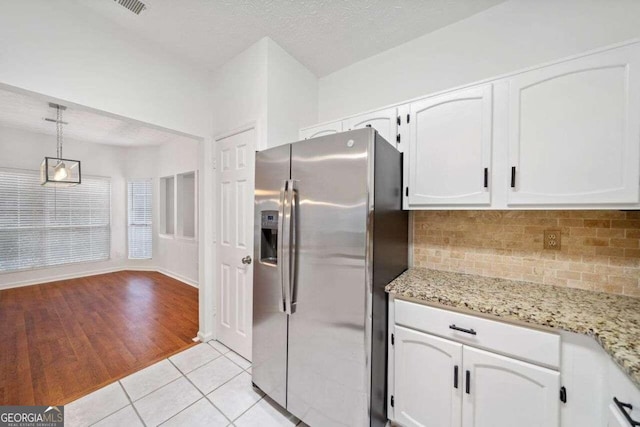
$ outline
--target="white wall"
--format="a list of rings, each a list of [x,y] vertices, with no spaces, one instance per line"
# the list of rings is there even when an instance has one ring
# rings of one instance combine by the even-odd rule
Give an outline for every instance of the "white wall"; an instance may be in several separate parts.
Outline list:
[[[272,147],[286,143],[297,141],[299,137],[299,129],[314,124],[318,118],[318,80],[316,76],[271,39],[267,39],[267,147]]]
[[[153,182],[153,204],[154,208],[153,223],[153,237],[152,260],[130,260],[127,266],[142,269],[146,268],[155,269],[175,277],[192,285],[199,285],[199,248],[197,239],[184,239],[177,237],[161,236],[159,232],[160,216],[160,177],[173,176],[180,173],[198,170],[199,144],[195,141],[191,143],[171,143],[158,146],[131,148],[126,150],[126,176],[131,179],[142,179],[151,178]]]
[[[259,137],[258,150],[297,140],[299,128],[313,124],[317,121],[317,109],[318,81],[316,76],[269,38],[265,37],[254,44],[217,70],[213,78],[212,91],[213,113],[213,135],[223,134],[252,122],[256,123]]]
[[[267,39],[264,38],[253,45],[228,62],[214,73],[212,87],[211,97],[213,105],[213,135],[225,133],[251,122],[255,122],[259,130],[261,141],[266,140],[267,114]]]
[[[640,37],[640,2],[633,0],[510,0],[471,17],[354,64],[320,79],[319,84],[319,121],[331,120],[465,84],[634,38]]]
[[[162,237],[154,234],[154,264],[162,271],[192,284],[198,284],[199,280],[198,273],[198,242],[194,239],[185,239],[176,235],[172,238]],[[194,142],[193,144],[166,144],[157,148],[156,160],[155,189],[157,195],[159,190],[159,177],[172,176],[180,173],[198,171],[198,144]],[[160,198],[156,197],[153,202],[156,209],[155,223],[159,225]]]
[[[185,63],[181,59],[173,57],[153,44],[127,33],[119,26],[73,0],[29,0],[3,2],[0,20],[0,84],[8,85],[122,116],[202,137],[210,136],[211,115],[210,102],[210,73]]]
[[[0,288],[16,285],[40,283],[57,279],[121,268],[127,261],[126,226],[126,166],[122,159],[126,158],[126,149],[113,146],[94,144],[65,138],[64,151],[65,157],[81,160],[83,175],[95,175],[111,178],[111,259],[106,261],[72,264],[61,266],[0,274]],[[5,167],[30,170],[38,170],[44,156],[55,155],[56,137],[4,127],[0,127],[0,167]]]

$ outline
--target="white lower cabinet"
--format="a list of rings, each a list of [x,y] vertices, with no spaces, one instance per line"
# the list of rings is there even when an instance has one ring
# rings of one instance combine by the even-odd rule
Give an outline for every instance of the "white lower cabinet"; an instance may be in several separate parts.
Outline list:
[[[562,332],[562,362],[561,366],[562,382],[567,391],[567,402],[562,404],[561,415],[561,425],[568,427],[578,426],[583,427],[632,427],[632,423],[626,419],[625,413],[635,422],[640,423],[640,390],[604,350],[592,337],[568,332]],[[614,398],[619,402],[620,406],[615,403]]]
[[[389,309],[390,348],[389,361],[389,418],[397,425],[411,427],[556,427],[560,425],[561,396],[560,369],[561,334],[519,326],[413,302],[391,298]]]
[[[458,343],[401,327],[395,326],[395,392],[394,397],[395,421],[404,426],[461,426],[462,386],[462,351],[463,345]]]
[[[630,427],[640,422],[640,389],[591,336],[564,331],[556,332],[530,328],[390,297],[389,309],[389,362],[388,369],[389,399],[387,411],[392,424],[409,427],[558,427]]]
[[[549,427],[559,426],[559,404],[560,376],[559,372],[489,352],[464,346],[463,351],[464,385],[462,425],[466,427],[510,427],[514,426]]]
[[[403,426],[442,427],[511,427],[516,425],[526,427],[553,427],[559,425],[559,405],[560,373],[556,371],[496,354],[399,326],[394,327],[395,352],[394,361],[395,380],[394,385],[394,421]]]
[[[616,365],[610,360],[608,360],[607,369],[608,386],[604,397],[608,407],[607,427],[628,427],[640,425],[640,389],[635,385],[631,381],[625,373]]]

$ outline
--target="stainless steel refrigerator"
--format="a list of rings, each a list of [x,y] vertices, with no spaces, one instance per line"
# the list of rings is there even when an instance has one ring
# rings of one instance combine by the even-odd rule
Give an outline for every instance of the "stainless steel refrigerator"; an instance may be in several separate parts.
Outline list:
[[[253,325],[253,383],[291,413],[311,426],[382,426],[386,423],[387,301],[384,286],[407,269],[408,222],[407,213],[402,210],[402,155],[371,128],[366,128],[298,142],[258,152],[256,156],[255,227]]]

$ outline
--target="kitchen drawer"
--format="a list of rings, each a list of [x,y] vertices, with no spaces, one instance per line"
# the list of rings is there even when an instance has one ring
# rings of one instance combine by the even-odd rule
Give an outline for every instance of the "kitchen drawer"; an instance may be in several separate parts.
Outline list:
[[[499,353],[526,361],[553,368],[558,370],[560,363],[560,338],[558,334],[508,324],[483,318],[396,299],[395,304],[395,323],[403,326],[446,338],[465,344]],[[475,334],[454,329],[452,327],[460,328],[468,331],[472,330]]]

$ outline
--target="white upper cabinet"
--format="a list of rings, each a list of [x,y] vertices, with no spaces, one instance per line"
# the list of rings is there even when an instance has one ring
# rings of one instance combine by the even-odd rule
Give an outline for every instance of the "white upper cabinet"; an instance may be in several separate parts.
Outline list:
[[[407,207],[415,208],[432,205],[489,205],[491,201],[490,187],[492,131],[492,84],[486,84],[415,102],[410,105],[409,142],[408,156],[405,160],[405,181],[408,177]]]
[[[343,121],[343,130],[350,130],[368,127],[374,128],[381,136],[395,147],[397,147],[399,137],[399,133],[398,129],[400,118],[395,107],[387,109],[365,114],[347,119]]]
[[[637,44],[606,51],[526,72],[509,79],[508,134],[508,149],[510,184],[507,200],[508,205],[556,205],[631,204],[639,202],[640,128],[640,50]]]
[[[633,42],[515,73],[478,84],[335,122],[301,130],[300,138],[309,138],[361,127],[370,126],[404,154],[403,179],[404,190],[403,207],[407,209],[594,209],[603,208],[636,209],[640,207],[640,42]]]
[[[325,124],[303,129],[300,130],[299,135],[300,139],[308,139],[338,133],[343,131],[343,122],[341,121],[334,122]]]

